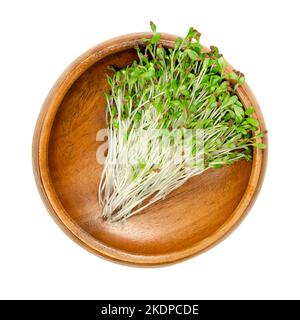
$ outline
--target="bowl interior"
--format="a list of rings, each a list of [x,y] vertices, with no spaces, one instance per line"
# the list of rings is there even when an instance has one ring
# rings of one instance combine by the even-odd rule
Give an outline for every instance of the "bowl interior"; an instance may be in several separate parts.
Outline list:
[[[52,185],[61,204],[64,208],[68,218],[82,230],[85,234],[89,234],[95,242],[102,246],[131,255],[142,256],[157,256],[173,254],[186,250],[202,242],[218,231],[234,212],[245,192],[251,172],[252,162],[241,161],[221,169],[210,169],[202,175],[193,178],[184,185],[170,194],[165,200],[152,205],[136,216],[123,223],[110,224],[102,220],[97,197],[99,179],[102,169],[96,160],[96,153],[102,142],[96,140],[97,131],[105,126],[105,104],[104,92],[108,90],[108,86],[106,82],[106,74],[110,72],[108,66],[113,65],[120,68],[132,62],[136,57],[134,48],[125,50],[108,56],[90,67],[75,81],[66,94],[56,114],[50,134],[48,148],[48,166]]]

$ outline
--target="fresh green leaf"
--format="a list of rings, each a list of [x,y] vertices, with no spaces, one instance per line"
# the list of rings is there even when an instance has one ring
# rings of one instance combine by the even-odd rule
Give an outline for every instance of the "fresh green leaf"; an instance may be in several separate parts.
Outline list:
[[[194,38],[197,32],[197,30],[192,27],[191,26],[186,37],[187,38],[189,39]]]
[[[140,47],[136,47],[137,59],[124,68],[115,67],[106,79],[110,89],[105,92],[107,107],[107,126],[113,130],[108,139],[109,150],[103,178],[100,184],[100,193],[101,211],[104,217],[112,221],[118,221],[129,217],[142,209],[149,199],[167,195],[169,190],[177,188],[186,177],[202,173],[205,168],[219,168],[225,165],[230,165],[242,159],[251,160],[253,148],[267,148],[261,141],[265,133],[259,131],[259,120],[254,117],[254,107],[245,107],[237,94],[239,86],[245,82],[245,76],[238,71],[233,70],[226,74],[227,64],[217,47],[211,47],[211,51],[203,52],[199,34],[195,28],[190,28],[186,38],[177,38],[173,46],[164,47],[164,42],[160,42],[160,36],[154,23],[151,23],[152,37],[146,40]],[[205,139],[201,148],[193,135],[191,148],[180,153],[179,160],[170,166],[170,159],[177,160],[176,147],[184,144],[184,137],[190,128],[193,133],[203,132]],[[160,141],[155,141],[157,129],[166,129],[168,139],[160,146]],[[119,160],[124,161],[129,155],[136,161],[125,168],[117,165]],[[190,157],[196,156],[200,149],[204,152],[202,159],[190,161]],[[140,131],[149,135],[150,141],[135,134]],[[155,172],[155,183],[151,182]]]
[[[230,80],[237,80],[238,77],[234,71],[231,71],[231,72],[227,74],[227,78]]]
[[[246,121],[251,125],[255,127],[258,127],[259,125],[259,121],[257,119],[253,118],[247,118],[247,120]]]
[[[157,44],[159,41],[161,37],[161,34],[159,33],[155,33],[150,40],[150,43],[153,44]]]
[[[245,82],[245,77],[242,76],[238,78],[237,83],[239,86],[244,84]]]
[[[222,55],[218,60],[218,63],[220,68],[220,72],[222,75],[225,71],[227,67],[227,65],[226,61]]]
[[[230,97],[230,102],[231,104],[235,104],[238,100],[238,97],[235,95],[234,95]]]
[[[253,146],[260,149],[265,149],[266,148],[266,144],[260,143],[253,143]]]
[[[236,115],[240,120],[241,122],[244,116],[244,109],[241,107],[234,105],[234,111]]]
[[[257,133],[255,137],[258,138],[262,138],[266,135],[265,134],[264,132],[259,132],[258,135]]]
[[[175,42],[175,50],[180,49],[178,48],[182,45],[183,39],[178,37]]]
[[[196,60],[200,57],[199,56],[195,51],[190,49],[186,49],[185,53],[186,52],[187,53],[191,60],[195,61]]]
[[[153,21],[151,21],[150,24],[152,32],[156,32],[157,28]]]
[[[254,108],[250,106],[250,107],[247,108],[245,112],[246,115],[249,116],[253,114],[254,112]]]

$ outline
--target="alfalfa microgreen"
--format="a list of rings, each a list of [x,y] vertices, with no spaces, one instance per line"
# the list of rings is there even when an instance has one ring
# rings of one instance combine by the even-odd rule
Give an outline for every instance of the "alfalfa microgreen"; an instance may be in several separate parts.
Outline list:
[[[169,193],[184,183],[191,177],[202,173],[209,168],[219,168],[242,159],[251,160],[253,148],[266,148],[262,141],[264,134],[261,130],[253,106],[243,106],[237,94],[237,88],[245,83],[245,76],[236,70],[227,71],[227,63],[217,47],[212,46],[208,52],[204,51],[200,42],[201,35],[195,28],[190,28],[185,38],[177,38],[173,48],[165,48],[160,41],[161,36],[153,22],[150,24],[153,35],[144,41],[144,46],[136,46],[137,59],[130,65],[120,70],[114,70],[114,76],[106,78],[111,90],[107,97],[108,152],[99,187],[99,200],[103,217],[111,221],[119,221],[134,215],[153,203],[164,198]],[[178,150],[184,141],[190,141],[187,148]],[[194,158],[198,154],[202,154],[198,159]]]

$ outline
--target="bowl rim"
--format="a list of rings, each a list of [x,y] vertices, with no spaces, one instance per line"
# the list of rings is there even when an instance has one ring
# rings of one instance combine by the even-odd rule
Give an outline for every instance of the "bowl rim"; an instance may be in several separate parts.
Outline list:
[[[142,255],[125,252],[100,242],[94,238],[71,219],[59,199],[54,188],[48,166],[48,145],[53,122],[63,99],[73,83],[89,68],[100,60],[111,54],[120,52],[134,47],[143,43],[143,39],[151,37],[154,33],[148,32],[140,32],[120,36],[98,44],[84,53],[68,66],[55,83],[49,93],[43,105],[37,120],[33,137],[32,150],[33,170],[38,190],[45,205],[54,220],[67,235],[90,252],[107,259],[124,264],[138,266],[158,266],[167,265],[181,261],[205,251],[220,242],[232,232],[240,223],[252,207],[261,188],[265,173],[267,161],[267,149],[254,149],[251,173],[246,190],[238,205],[224,224],[208,237],[187,248],[169,253],[157,255]],[[252,105],[255,110],[255,114],[259,121],[261,130],[265,130],[265,122],[261,110],[255,97],[249,86],[245,83],[238,90],[238,94],[244,105]],[[172,46],[177,36],[170,34],[162,33],[160,42],[165,46]],[[262,141],[267,144],[266,136]],[[232,70],[230,63],[227,70]]]

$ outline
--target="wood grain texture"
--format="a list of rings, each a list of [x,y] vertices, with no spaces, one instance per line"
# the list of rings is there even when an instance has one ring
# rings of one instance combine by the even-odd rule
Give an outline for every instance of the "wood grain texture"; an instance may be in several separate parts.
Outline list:
[[[265,170],[267,154],[262,150],[255,150],[253,162],[241,161],[221,169],[210,169],[202,175],[192,178],[184,185],[170,194],[164,201],[157,202],[126,222],[111,224],[102,220],[98,205],[97,195],[99,179],[102,168],[96,161],[96,151],[100,144],[96,139],[97,130],[105,127],[105,101],[103,93],[108,90],[106,75],[109,71],[108,67],[113,64],[118,67],[126,66],[136,58],[134,46],[142,43],[142,38],[151,37],[151,33],[139,33],[119,37],[105,42],[91,49],[76,60],[60,77],[50,92],[42,108],[35,130],[33,142],[33,163],[35,176],[38,188],[46,206],[60,227],[71,237],[84,247],[92,252],[115,261],[137,265],[160,265],[172,263],[186,258],[205,250],[222,239],[238,224],[251,207],[260,188]],[[244,105],[253,105],[261,125],[261,130],[265,129],[264,121],[256,100],[246,83],[239,91],[239,95]],[[166,46],[172,46],[175,36],[163,34],[161,42]]]

